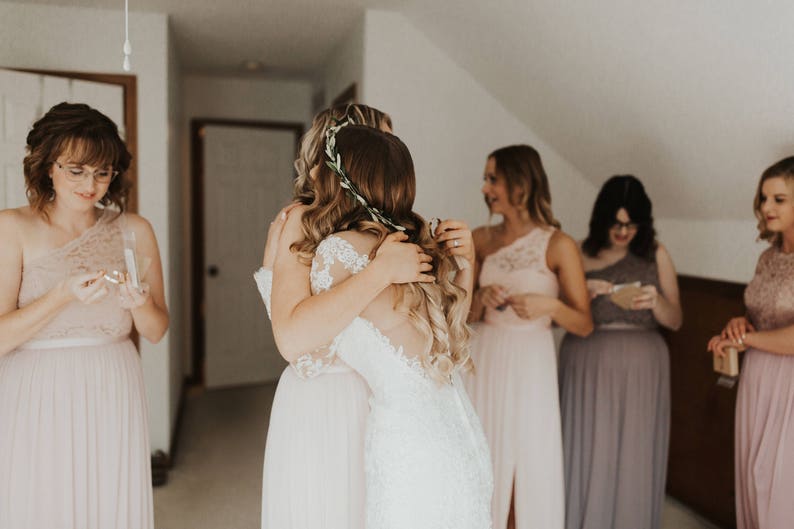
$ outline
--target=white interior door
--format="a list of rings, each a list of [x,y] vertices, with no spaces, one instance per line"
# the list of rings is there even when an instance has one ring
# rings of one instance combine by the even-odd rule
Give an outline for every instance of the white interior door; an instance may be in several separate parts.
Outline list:
[[[230,126],[208,125],[203,130],[204,152],[204,262],[205,380],[207,387],[216,387],[256,383],[277,379],[286,364],[276,349],[266,312],[251,275],[261,264],[264,243],[270,222],[291,197],[295,138],[294,131]]]
[[[26,137],[34,122],[55,104],[62,102],[85,103],[103,112],[117,124],[123,134],[124,118],[124,100],[123,87],[116,85],[0,69],[0,209],[19,207],[27,204],[23,172],[23,161],[25,154]]]

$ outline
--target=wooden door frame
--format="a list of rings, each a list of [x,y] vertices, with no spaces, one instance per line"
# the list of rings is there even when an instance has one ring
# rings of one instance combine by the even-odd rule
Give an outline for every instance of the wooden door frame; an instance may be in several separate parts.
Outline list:
[[[191,280],[193,296],[191,315],[193,334],[192,363],[191,373],[187,380],[190,385],[203,385],[205,381],[204,364],[206,352],[204,316],[204,276],[206,264],[204,260],[204,211],[203,207],[204,191],[203,187],[204,171],[203,163],[204,151],[204,135],[201,130],[206,126],[222,126],[271,130],[292,131],[295,135],[295,150],[297,155],[304,130],[304,124],[297,122],[287,122],[207,118],[192,118],[190,124],[191,158],[191,192],[190,196],[192,249],[191,254]]]
[[[137,214],[138,201],[137,182],[138,162],[137,164],[138,154],[137,101],[137,79],[136,75],[93,73],[15,68],[5,68],[9,70],[42,75],[90,81],[121,86],[123,90],[124,112],[124,125],[126,133],[125,141],[127,148],[132,155],[132,160],[126,175],[132,185],[127,203],[127,210]]]

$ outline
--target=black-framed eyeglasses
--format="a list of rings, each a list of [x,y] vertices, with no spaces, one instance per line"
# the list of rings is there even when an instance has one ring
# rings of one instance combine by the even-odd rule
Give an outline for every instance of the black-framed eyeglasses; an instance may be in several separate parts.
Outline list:
[[[85,169],[81,166],[77,165],[65,165],[55,161],[54,164],[65,172],[66,179],[72,182],[81,182],[86,180],[89,176],[93,177],[95,182],[103,184],[109,183],[118,176],[119,171],[108,169],[99,169],[92,171]]]
[[[638,223],[632,222],[627,222],[615,221],[610,228],[614,230],[618,231],[625,228],[629,231],[636,231],[638,228]]]

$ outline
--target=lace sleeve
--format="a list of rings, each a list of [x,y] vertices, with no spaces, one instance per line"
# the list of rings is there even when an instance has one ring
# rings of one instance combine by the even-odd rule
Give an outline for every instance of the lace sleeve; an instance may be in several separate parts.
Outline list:
[[[271,314],[271,301],[272,281],[273,275],[272,270],[262,267],[260,267],[253,275],[255,281],[267,311],[268,317],[272,319]]]
[[[339,235],[332,235],[321,242],[318,246],[311,267],[310,275],[312,292],[315,295],[331,289],[334,284],[338,284],[352,275],[356,274],[365,268],[369,261],[367,254],[360,254],[352,243]],[[301,356],[292,364],[300,378],[312,378],[320,374],[333,363],[336,357],[336,348],[330,344],[314,351]]]

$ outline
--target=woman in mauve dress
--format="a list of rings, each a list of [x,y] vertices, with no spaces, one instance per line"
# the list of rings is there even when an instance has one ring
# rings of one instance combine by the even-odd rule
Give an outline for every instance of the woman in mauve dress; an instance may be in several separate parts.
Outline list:
[[[490,213],[503,216],[500,224],[476,229],[473,233],[476,251],[477,279],[469,321],[483,321],[473,329],[471,352],[475,373],[463,379],[480,418],[489,443],[494,467],[493,528],[501,529],[506,527],[560,529],[564,527],[564,486],[556,355],[551,328],[552,321],[574,334],[586,335],[593,329],[581,260],[575,241],[561,231],[552,213],[548,181],[538,151],[527,145],[515,145],[496,150],[487,158],[482,191]]]
[[[160,258],[153,230],[145,219],[124,211],[130,185],[124,176],[132,158],[111,120],[88,105],[61,103],[36,122],[28,136],[24,170],[29,206],[0,211],[0,413],[0,529],[152,529],[154,525],[146,403],[140,357],[129,335],[133,325],[140,335],[151,342],[160,341],[168,326]],[[125,238],[134,233],[140,262],[150,261],[144,284],[134,287],[125,273]]]
[[[593,208],[588,235],[581,246],[596,331],[586,338],[566,334],[560,352],[560,385],[566,481],[566,529],[659,529],[665,489],[670,413],[670,377],[668,348],[658,329],[662,326],[675,330],[681,326],[682,317],[675,269],[667,250],[656,241],[650,201],[641,182],[631,175],[611,177],[602,187]],[[636,282],[641,285],[634,297],[629,297],[624,309],[613,301],[610,295],[624,285]]]
[[[754,202],[760,238],[770,242],[770,247],[760,256],[754,276],[745,291],[746,315],[730,319],[721,334],[709,341],[709,351],[723,356],[727,347],[746,348],[739,384],[735,428],[735,476],[737,523],[738,529],[780,529],[794,526],[794,502],[791,495],[794,490],[794,155],[769,167],[761,176]]]

